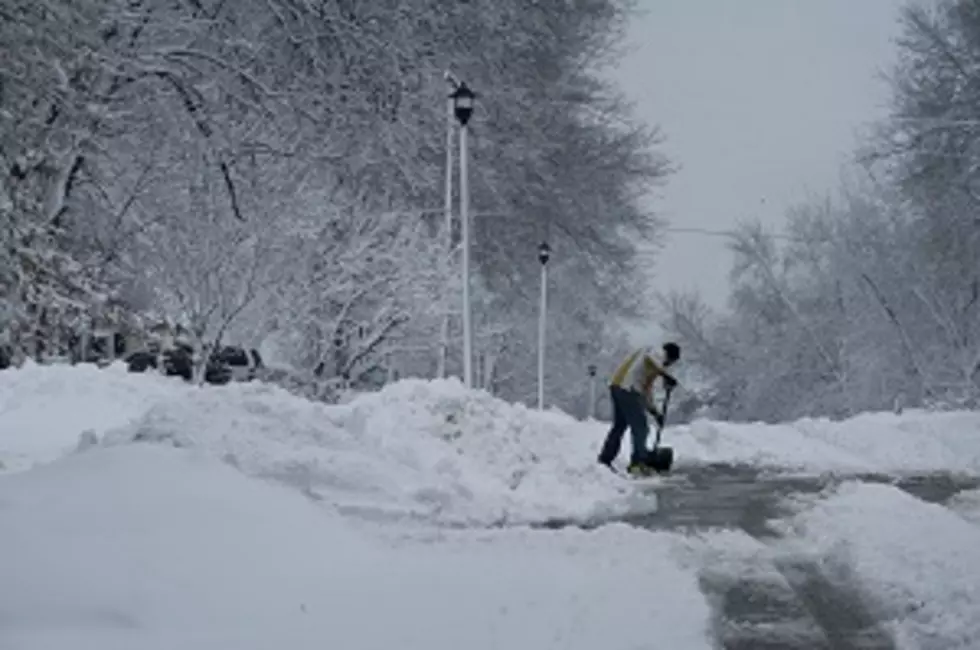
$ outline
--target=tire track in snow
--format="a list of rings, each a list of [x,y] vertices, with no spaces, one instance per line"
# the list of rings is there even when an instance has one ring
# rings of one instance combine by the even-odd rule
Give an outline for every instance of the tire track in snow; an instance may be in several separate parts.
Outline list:
[[[894,642],[866,606],[851,575],[829,575],[817,558],[785,552],[778,536],[766,523],[789,514],[783,505],[787,499],[803,495],[815,495],[846,480],[889,483],[922,500],[944,504],[961,491],[980,486],[980,478],[938,474],[900,477],[872,474],[860,475],[783,476],[754,467],[716,464],[679,469],[661,485],[649,488],[658,496],[659,510],[653,515],[626,518],[627,522],[648,529],[687,533],[695,536],[714,530],[740,531],[756,542],[758,551],[739,556],[737,552],[728,557],[727,570],[720,570],[708,560],[701,572],[700,583],[715,612],[715,636],[724,650],[804,650],[894,650]]]

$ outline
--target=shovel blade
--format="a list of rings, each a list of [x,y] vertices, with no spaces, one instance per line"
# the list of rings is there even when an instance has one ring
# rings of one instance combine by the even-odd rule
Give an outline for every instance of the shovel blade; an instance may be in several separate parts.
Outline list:
[[[652,468],[659,473],[665,473],[670,471],[674,457],[673,448],[664,446],[659,446],[650,451],[650,456],[649,463]]]

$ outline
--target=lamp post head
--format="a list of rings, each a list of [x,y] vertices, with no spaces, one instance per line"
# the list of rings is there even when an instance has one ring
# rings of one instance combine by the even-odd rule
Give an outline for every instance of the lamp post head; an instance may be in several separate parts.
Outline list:
[[[453,101],[454,113],[461,125],[465,127],[468,123],[472,115],[474,106],[475,94],[464,82],[459,84],[450,96]]]
[[[596,374],[597,370],[597,366],[594,364],[589,364],[587,368],[590,377],[594,377]]]
[[[549,261],[551,254],[551,250],[547,242],[542,242],[538,248],[538,258],[541,264],[544,265]]]

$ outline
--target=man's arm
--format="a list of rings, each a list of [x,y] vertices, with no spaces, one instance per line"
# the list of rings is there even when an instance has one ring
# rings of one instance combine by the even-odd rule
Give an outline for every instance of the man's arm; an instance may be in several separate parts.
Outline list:
[[[652,404],[652,394],[653,384],[657,376],[662,376],[666,390],[672,390],[678,383],[676,379],[663,367],[653,358],[648,353],[645,357],[644,362],[647,366],[646,369],[648,374],[651,378],[650,382],[647,388],[648,399]]]
[[[655,404],[653,387],[656,377],[663,374],[663,370],[649,354],[645,354],[642,360],[643,366],[643,379],[642,394],[646,410],[652,415],[659,426],[662,426],[663,419]]]
[[[664,421],[662,414],[655,404],[653,387],[657,376],[663,377],[665,388],[668,393],[675,387],[677,383],[676,379],[651,356],[648,353],[643,359],[645,375],[649,378],[644,387],[643,395],[647,410],[661,428]]]

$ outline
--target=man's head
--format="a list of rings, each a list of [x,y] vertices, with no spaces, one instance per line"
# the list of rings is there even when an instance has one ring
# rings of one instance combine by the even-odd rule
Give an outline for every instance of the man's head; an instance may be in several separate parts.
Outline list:
[[[673,342],[668,342],[662,346],[664,353],[664,366],[670,366],[677,362],[680,358],[680,349],[679,345]]]

